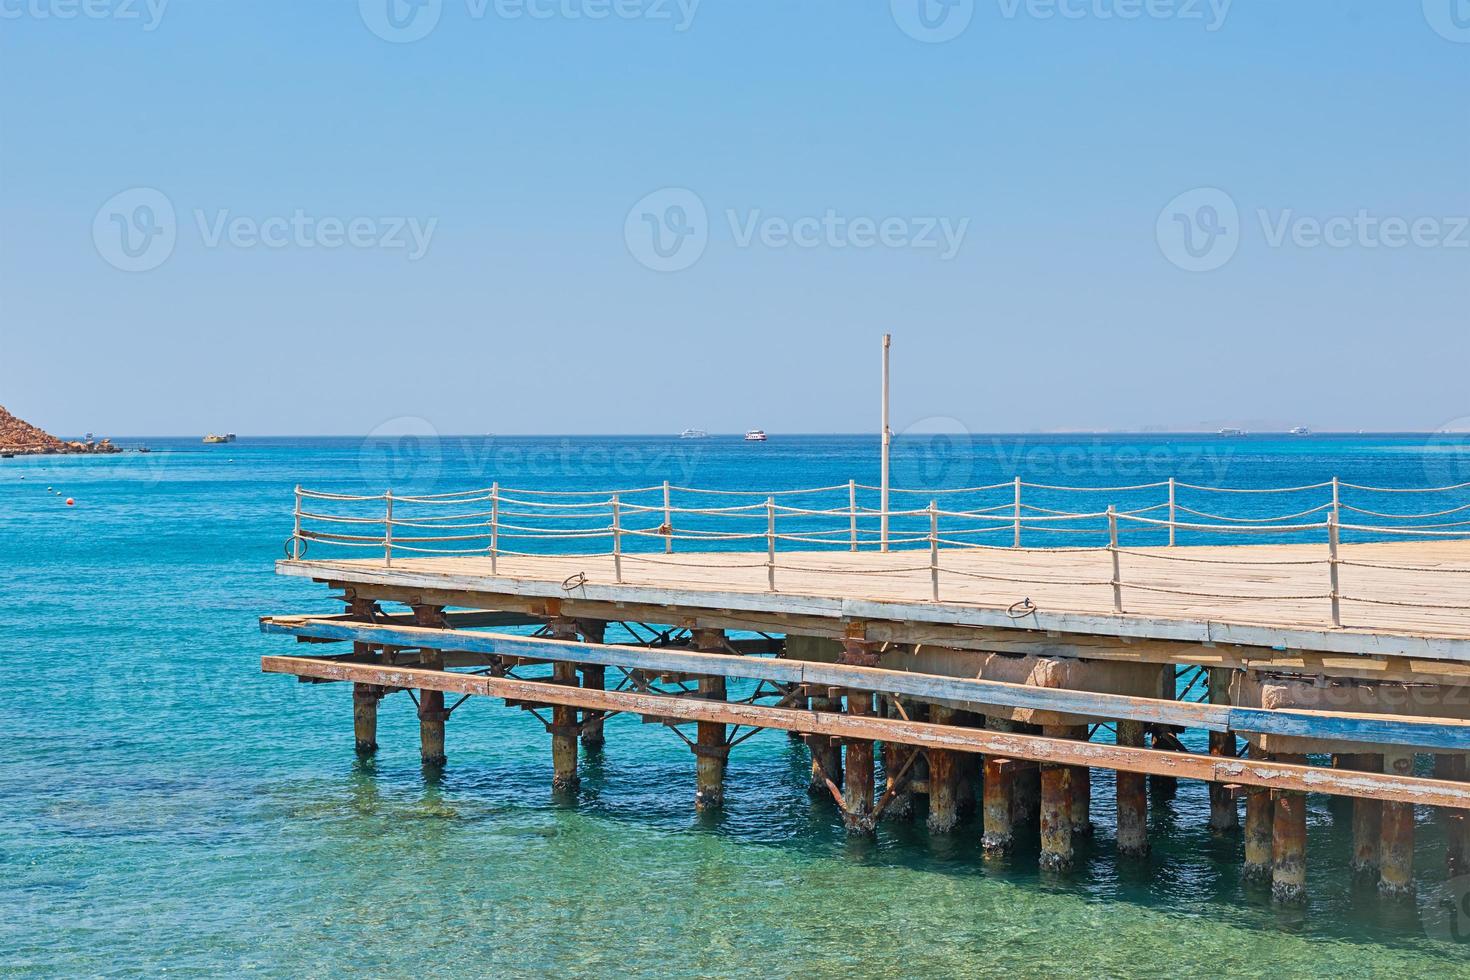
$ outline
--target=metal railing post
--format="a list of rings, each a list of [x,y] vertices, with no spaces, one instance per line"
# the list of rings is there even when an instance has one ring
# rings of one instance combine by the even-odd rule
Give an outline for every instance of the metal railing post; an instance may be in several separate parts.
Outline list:
[[[385,566],[391,566],[392,558],[393,497],[390,488],[385,494],[385,529],[384,536]]]
[[[850,552],[858,552],[858,527],[857,504],[856,485],[855,480],[849,480],[849,486],[850,540]]]
[[[673,536],[670,481],[666,480],[663,483],[663,497],[665,540],[665,554],[671,554],[673,550]]]
[[[1170,477],[1168,483],[1168,518],[1169,522],[1168,537],[1168,546],[1173,548],[1176,544],[1177,504],[1176,497],[1176,478]]]
[[[622,584],[623,580],[622,571],[622,551],[620,513],[620,502],[619,495],[613,494],[611,498],[613,550],[615,580],[616,584]]]
[[[302,487],[298,484],[295,489],[294,528],[292,542],[292,559],[297,561],[301,559]]]
[[[490,547],[489,547],[492,575],[498,574],[498,546],[499,528],[498,524],[499,512],[499,481],[492,483],[491,498]]]
[[[939,550],[937,502],[932,499],[929,505],[930,531],[929,535],[930,557],[931,598],[936,604],[939,600]]]
[[[775,514],[775,504],[773,496],[769,496],[766,501],[767,517],[767,545],[768,559],[767,563],[768,577],[768,590],[774,592],[776,588],[775,581],[776,555]]]
[[[1332,495],[1331,506],[1331,512],[1334,517],[1340,521],[1340,477],[1334,476],[1331,482],[1331,491]]]
[[[1338,516],[1335,510],[1329,513],[1327,525],[1328,533],[1331,614],[1333,627],[1342,626],[1340,604],[1340,576],[1339,559],[1340,537]]]
[[[1013,548],[1021,548],[1022,520],[1022,481],[1018,475],[1014,481],[1014,525]]]
[[[1107,515],[1109,530],[1109,551],[1111,556],[1112,572],[1111,584],[1113,595],[1113,608],[1115,613],[1122,613],[1123,609],[1122,602],[1120,563],[1120,558],[1118,548],[1118,526],[1116,509],[1115,505],[1110,505],[1107,509]]]

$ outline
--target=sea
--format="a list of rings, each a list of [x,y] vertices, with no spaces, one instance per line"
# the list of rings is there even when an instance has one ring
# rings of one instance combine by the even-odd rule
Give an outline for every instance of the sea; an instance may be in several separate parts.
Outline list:
[[[363,761],[353,753],[350,689],[261,674],[260,656],[296,652],[292,642],[259,633],[260,615],[338,610],[324,587],[273,574],[289,546],[295,486],[349,494],[448,493],[491,485],[545,491],[675,486],[760,491],[879,481],[877,437],[773,434],[765,444],[730,437],[443,437],[410,431],[363,438],[263,438],[206,447],[196,438],[120,438],[121,456],[0,459],[0,877],[0,973],[19,976],[185,975],[658,976],[1434,976],[1470,973],[1470,880],[1445,880],[1441,817],[1425,808],[1417,816],[1415,901],[1390,904],[1349,876],[1350,820],[1324,796],[1309,798],[1309,904],[1288,909],[1240,881],[1241,838],[1210,835],[1204,785],[1150,788],[1151,858],[1119,861],[1112,842],[1112,774],[1093,772],[1094,837],[1079,847],[1077,868],[1066,875],[1041,874],[1033,838],[1003,862],[982,862],[977,816],[946,837],[930,837],[921,823],[884,823],[872,840],[846,837],[831,801],[807,796],[807,750],[778,731],[759,734],[733,751],[723,812],[695,814],[692,753],[667,729],[624,716],[608,721],[606,748],[584,756],[576,799],[552,797],[548,736],[529,714],[478,698],[456,709],[448,724],[448,765],[438,773],[420,768],[413,703],[400,694],[382,703],[378,755]],[[1307,486],[1338,478],[1357,487],[1435,488],[1470,482],[1470,447],[1464,434],[1217,437],[1213,435],[987,435],[904,433],[894,441],[893,483],[921,506],[951,490],[1012,480],[1058,487],[1129,487],[1168,481],[1232,489]],[[1193,508],[1252,516],[1320,506],[1321,487],[1288,495],[1181,495]],[[1366,510],[1433,512],[1470,501],[1463,488],[1412,496],[1350,497]],[[1158,504],[1153,489],[1061,491],[1078,508]]]

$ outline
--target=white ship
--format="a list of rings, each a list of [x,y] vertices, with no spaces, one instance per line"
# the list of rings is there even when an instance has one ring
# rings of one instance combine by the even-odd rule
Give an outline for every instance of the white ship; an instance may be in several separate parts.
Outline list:
[[[752,429],[747,432],[744,437],[744,441],[757,442],[762,442],[767,441],[767,435],[762,429]]]
[[[705,430],[692,428],[687,428],[680,433],[680,439],[700,439],[707,438],[708,434]]]

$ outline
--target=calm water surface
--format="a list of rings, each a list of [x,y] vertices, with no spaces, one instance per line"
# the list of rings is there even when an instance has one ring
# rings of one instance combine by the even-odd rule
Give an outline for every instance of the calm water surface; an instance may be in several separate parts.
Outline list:
[[[875,439],[775,436],[763,446],[728,438],[246,440],[220,448],[159,438],[145,457],[0,461],[0,617],[5,693],[0,699],[0,874],[0,969],[25,975],[228,971],[324,977],[352,969],[384,974],[590,974],[618,970],[667,974],[964,975],[1438,975],[1467,971],[1467,950],[1443,916],[1442,837],[1433,813],[1420,812],[1418,905],[1389,907],[1345,876],[1349,828],[1313,797],[1309,848],[1311,905],[1286,911],[1239,883],[1240,840],[1210,838],[1202,785],[1152,795],[1155,854],[1143,866],[1114,859],[1111,778],[1094,778],[1095,838],[1067,877],[1040,876],[1031,840],[1005,866],[982,865],[974,822],[949,839],[931,839],[917,826],[885,825],[875,841],[847,841],[831,804],[805,795],[806,751],[777,732],[746,741],[732,758],[726,812],[707,820],[692,813],[693,757],[669,732],[622,717],[609,721],[607,749],[584,762],[581,795],[573,806],[552,801],[548,739],[531,718],[491,702],[466,703],[449,722],[449,768],[433,779],[419,769],[413,704],[397,696],[383,703],[378,758],[364,764],[352,756],[349,690],[260,675],[257,658],[294,647],[256,632],[263,613],[333,609],[323,589],[271,574],[290,529],[290,489],[296,484],[353,492],[457,490],[499,482],[546,489],[676,484],[762,489],[877,479]],[[1298,485],[1337,476],[1369,485],[1430,486],[1470,480],[1470,452],[1452,439],[1368,436],[1329,438],[905,438],[897,444],[896,482],[926,491],[1010,479],[1103,486],[1167,479],[1240,486]]]

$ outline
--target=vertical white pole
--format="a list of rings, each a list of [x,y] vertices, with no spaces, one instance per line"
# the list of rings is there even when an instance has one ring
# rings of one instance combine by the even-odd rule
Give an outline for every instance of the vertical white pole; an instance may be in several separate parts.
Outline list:
[[[1112,571],[1113,612],[1121,614],[1123,610],[1121,592],[1120,557],[1118,551],[1118,525],[1115,505],[1110,505],[1107,509],[1107,515],[1109,530],[1109,550],[1111,555]]]
[[[385,530],[384,534],[385,566],[391,566],[392,556],[393,497],[390,488],[385,494]]]
[[[1176,544],[1176,525],[1177,520],[1176,485],[1176,478],[1170,477],[1168,484],[1168,519],[1170,524],[1168,534],[1168,545],[1173,548]]]
[[[492,483],[491,494],[491,515],[490,548],[491,571],[493,576],[498,573],[498,543],[499,529],[498,525],[499,509],[499,481]]]
[[[616,584],[622,584],[623,580],[622,573],[622,557],[619,495],[614,494],[611,498],[613,545],[615,580]]]
[[[1020,477],[1016,476],[1014,480],[1014,523],[1013,548],[1019,548],[1021,544],[1022,520],[1022,482]]]
[[[858,552],[858,528],[856,484],[855,480],[849,480],[850,539],[850,552]]]
[[[930,531],[929,537],[930,551],[931,595],[933,601],[937,603],[939,599],[938,519],[937,502],[932,499],[929,505]]]
[[[1332,622],[1335,627],[1341,627],[1339,554],[1340,538],[1338,515],[1335,509],[1328,514],[1329,565],[1331,610]]]
[[[776,588],[775,581],[776,555],[775,516],[775,504],[773,496],[768,496],[766,504],[768,522],[767,529],[768,560],[767,564],[768,572],[768,590],[774,592]]]
[[[663,487],[664,527],[666,531],[665,554],[673,553],[673,537],[670,481],[664,480]]]
[[[881,418],[881,465],[880,494],[880,549],[884,552],[889,551],[890,466],[891,429],[890,424],[890,360],[891,334],[884,333],[882,344],[882,395]]]
[[[301,560],[301,537],[302,487],[298,484],[295,489],[294,529],[292,543],[292,560]]]
[[[1334,517],[1340,521],[1340,478],[1335,476],[1332,479],[1332,485],[1331,489],[1332,493],[1331,511]]]

